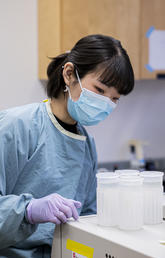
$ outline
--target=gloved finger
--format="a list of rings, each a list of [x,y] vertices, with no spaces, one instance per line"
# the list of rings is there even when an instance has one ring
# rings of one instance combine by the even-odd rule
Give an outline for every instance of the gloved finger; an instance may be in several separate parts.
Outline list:
[[[72,209],[69,207],[64,203],[63,204],[60,208],[60,211],[64,213],[67,218],[73,217],[72,216]]]
[[[82,206],[81,202],[73,200],[73,202],[76,208],[80,208]]]
[[[61,224],[61,221],[56,217],[53,218],[49,220],[51,221],[48,222],[51,222],[57,225]]]
[[[74,204],[73,203],[72,211],[72,215],[75,220],[78,220],[79,216],[78,212]]]
[[[81,202],[71,199],[68,199],[64,198],[64,203],[68,203],[68,201],[71,203],[75,203],[73,204],[77,207],[75,208],[80,208],[82,206]]]
[[[74,204],[73,200],[68,200],[70,201],[67,201],[66,205],[70,207],[72,211],[72,217],[76,220],[77,220],[79,216],[78,213],[78,212]]]
[[[59,211],[57,215],[56,213],[56,216],[58,219],[59,220],[63,223],[66,223],[67,219],[67,218],[63,212]]]

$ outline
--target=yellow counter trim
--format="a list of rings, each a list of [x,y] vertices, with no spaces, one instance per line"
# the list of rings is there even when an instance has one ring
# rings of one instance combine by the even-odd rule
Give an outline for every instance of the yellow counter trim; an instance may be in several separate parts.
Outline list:
[[[67,239],[66,248],[79,254],[84,256],[88,258],[93,258],[94,248],[89,247],[80,243],[74,241],[70,239]]]

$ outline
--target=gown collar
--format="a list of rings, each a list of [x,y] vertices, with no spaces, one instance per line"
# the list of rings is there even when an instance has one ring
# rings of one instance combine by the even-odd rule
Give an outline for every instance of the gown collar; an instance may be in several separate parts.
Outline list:
[[[86,140],[86,136],[73,133],[68,131],[61,126],[56,119],[53,113],[52,112],[51,107],[50,105],[51,101],[49,98],[47,102],[46,100],[46,109],[49,116],[49,117],[56,128],[62,133],[74,139],[75,139],[79,140],[84,141]]]

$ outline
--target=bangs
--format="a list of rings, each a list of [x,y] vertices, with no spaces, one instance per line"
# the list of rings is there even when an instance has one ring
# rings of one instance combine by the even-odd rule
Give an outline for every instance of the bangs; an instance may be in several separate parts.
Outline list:
[[[134,86],[134,74],[132,68],[130,71],[130,68],[128,64],[126,62],[124,58],[120,55],[115,55],[115,56],[110,59],[111,60],[106,61],[101,64],[100,63],[102,72],[98,79],[101,83],[106,85],[108,87],[113,87],[117,89],[118,93],[122,95],[126,95],[130,93],[132,90]]]

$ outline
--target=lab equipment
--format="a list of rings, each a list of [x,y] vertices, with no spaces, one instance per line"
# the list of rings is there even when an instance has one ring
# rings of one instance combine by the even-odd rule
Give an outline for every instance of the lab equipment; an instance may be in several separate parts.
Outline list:
[[[145,141],[142,141],[134,139],[131,139],[129,142],[130,161],[130,165],[131,169],[137,169],[141,171],[145,170],[145,165],[146,163],[144,158],[143,147],[149,144]]]
[[[162,222],[163,216],[163,188],[162,181],[164,172],[150,171],[143,171],[145,172],[141,172],[141,175],[144,179],[143,185],[143,189],[144,209],[144,223],[147,224],[157,224]]]
[[[163,217],[165,220],[165,193],[163,193]]]
[[[64,198],[60,195],[55,193],[38,199],[32,199],[28,205],[26,211],[27,209],[27,217],[28,221],[32,224],[38,223],[42,223],[51,222],[57,224],[66,223],[67,219],[71,217],[73,217],[76,221],[78,218],[78,213],[76,208],[80,208],[81,207],[81,203],[80,202],[69,199]]]
[[[137,230],[142,228],[143,224],[143,199],[142,186],[143,180],[144,179],[139,176],[126,176],[122,175],[120,176],[119,189],[119,206],[120,214],[119,223],[118,225],[120,229],[125,230]]]
[[[136,156],[136,150],[134,145],[131,145],[129,146],[130,150],[130,168],[135,169],[139,168],[139,162]]]
[[[68,111],[71,117],[76,121],[80,122],[80,124],[87,126],[99,124],[98,123],[103,120],[113,111],[116,106],[116,104],[107,97],[98,94],[85,88],[83,88],[77,71],[76,69],[76,73],[81,90],[82,90],[79,99],[76,101],[72,100],[72,99],[69,87],[65,86],[69,93],[68,101],[67,108],[68,106]]]
[[[114,227],[103,227],[98,225],[97,221],[97,217],[93,215],[94,216],[89,216],[79,217],[78,221],[71,220],[65,224],[57,226],[55,231],[52,249],[52,253],[51,258],[71,258],[75,257],[80,258],[135,258],[165,258],[165,247],[158,241],[165,240],[165,221],[161,224],[157,225],[145,225],[142,230],[136,231],[124,231]]]
[[[112,172],[104,172],[96,174],[97,180],[97,210],[98,224],[104,226],[116,226],[118,222],[118,213],[119,215],[118,203],[119,177],[118,175]]]
[[[28,223],[25,216],[25,210],[29,202],[34,198],[39,198],[53,193],[57,193],[64,197],[80,201],[83,205],[78,211],[79,214],[83,214],[96,213],[96,173],[97,169],[96,164],[96,152],[93,138],[88,135],[85,129],[78,122],[77,127],[79,134],[70,133],[59,125],[52,112],[49,101],[45,103],[36,103],[10,109],[0,112],[0,172],[0,256],[5,257],[21,257],[25,254],[25,257],[42,257],[44,251],[44,258],[50,257],[50,252],[52,243],[53,233],[55,225],[52,223],[39,224],[38,226]]]

